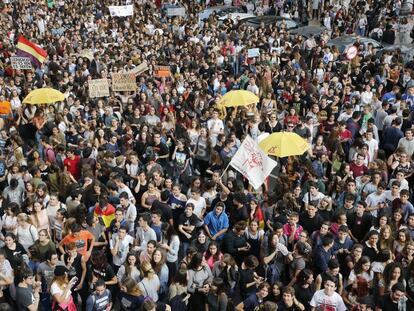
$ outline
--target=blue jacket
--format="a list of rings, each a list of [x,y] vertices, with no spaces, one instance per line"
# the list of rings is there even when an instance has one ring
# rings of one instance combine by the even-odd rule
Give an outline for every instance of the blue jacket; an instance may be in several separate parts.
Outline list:
[[[332,248],[327,251],[321,246],[318,246],[318,247],[314,249],[313,259],[313,263],[317,274],[324,272],[328,269],[328,263],[334,254],[334,253]]]
[[[216,207],[214,207],[213,211],[209,212],[204,219],[204,223],[208,228],[210,232],[211,235],[214,235],[223,229],[228,229],[229,227],[229,220],[227,215],[225,212],[225,206],[219,216],[216,213]],[[217,238],[217,240],[222,240],[224,236],[224,234]]]

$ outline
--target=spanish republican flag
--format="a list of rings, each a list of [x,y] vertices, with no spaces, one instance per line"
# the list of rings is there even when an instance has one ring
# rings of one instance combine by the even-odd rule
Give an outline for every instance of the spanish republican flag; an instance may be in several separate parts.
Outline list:
[[[94,210],[94,215],[99,218],[102,218],[104,224],[106,228],[109,228],[113,219],[115,218],[115,214],[116,210],[114,206],[108,203],[106,207],[103,210],[101,207],[99,204],[100,203],[97,203]]]
[[[37,45],[31,42],[23,36],[19,36],[18,43],[16,47],[17,49],[16,55],[18,56],[31,58],[30,59],[31,61],[35,67],[40,67],[41,65],[45,60],[47,56],[47,52],[43,49],[41,48]]]

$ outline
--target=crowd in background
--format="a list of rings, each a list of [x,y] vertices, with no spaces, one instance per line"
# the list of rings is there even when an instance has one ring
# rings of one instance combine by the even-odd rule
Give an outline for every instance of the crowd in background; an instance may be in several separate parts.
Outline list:
[[[411,20],[400,16],[403,1],[299,1],[295,0],[169,1],[135,0],[133,17],[110,17],[108,5],[124,5],[115,1],[56,1],[48,8],[48,1],[2,1],[0,17],[0,102],[10,101],[12,112],[0,118],[0,185],[1,195],[0,274],[0,310],[191,310],[323,310],[336,311],[349,310],[406,311],[414,309],[414,209],[412,202],[414,137],[413,133],[414,89],[414,59],[406,59],[399,49],[382,51],[363,44],[360,37],[367,36],[388,44],[411,44]],[[247,134],[257,141],[262,133],[294,132],[309,141],[310,149],[302,156],[276,158],[278,165],[261,189],[253,189],[247,180],[231,168],[225,169]],[[285,23],[251,27],[230,17],[219,22],[216,12],[203,21],[197,15],[207,7],[221,4],[240,6],[248,13],[289,17],[300,23],[317,23],[327,28],[321,35],[306,37],[288,32]],[[136,75],[137,92],[110,92],[109,97],[89,98],[89,80],[111,77],[113,73],[131,71],[146,60],[149,69]],[[10,61],[20,34],[43,47],[49,53],[45,64],[32,70],[13,70]],[[261,98],[257,105],[224,109],[215,104],[225,93],[245,88]],[[50,105],[26,105],[21,102],[31,90],[48,86],[65,93],[65,101]],[[356,33],[357,56],[350,61],[329,40]],[[165,4],[185,7],[186,17],[167,17]],[[170,66],[171,77],[155,77],[156,66]],[[260,48],[260,56],[248,58],[250,48]]]

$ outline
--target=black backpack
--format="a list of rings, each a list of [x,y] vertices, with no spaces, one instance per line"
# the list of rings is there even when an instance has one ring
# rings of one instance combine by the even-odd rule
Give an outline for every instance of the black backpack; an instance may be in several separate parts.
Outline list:
[[[183,300],[186,295],[187,294],[180,294],[182,295],[177,295],[172,298],[169,302],[169,304],[171,308],[171,310],[178,311],[186,311],[188,310],[186,302]]]

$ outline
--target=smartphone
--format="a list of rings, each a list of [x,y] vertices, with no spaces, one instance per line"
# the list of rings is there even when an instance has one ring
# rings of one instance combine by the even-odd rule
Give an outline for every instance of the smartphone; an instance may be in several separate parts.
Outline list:
[[[76,284],[78,281],[78,276],[77,278],[76,276],[72,278],[73,282],[73,284]]]

